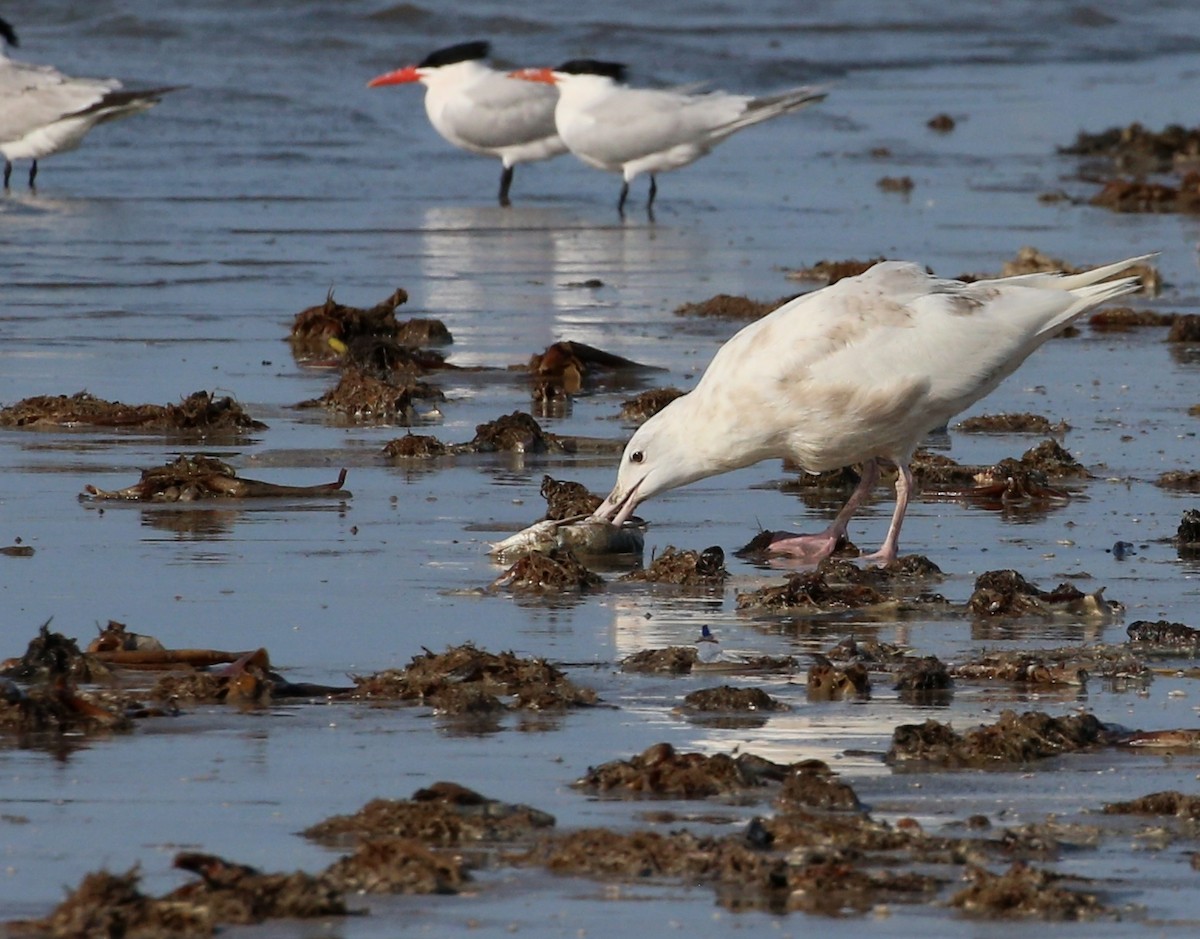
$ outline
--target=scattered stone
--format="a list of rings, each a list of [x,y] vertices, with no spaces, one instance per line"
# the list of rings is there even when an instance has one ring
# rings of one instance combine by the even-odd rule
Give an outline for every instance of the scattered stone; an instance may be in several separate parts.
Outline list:
[[[976,579],[975,587],[967,605],[969,612],[986,617],[1009,616],[1037,616],[1048,617],[1063,614],[1093,618],[1109,618],[1117,614],[1122,608],[1120,604],[1103,599],[1104,587],[1087,595],[1069,583],[1062,583],[1052,591],[1041,591],[1014,570],[987,571]]]
[[[667,387],[648,390],[622,402],[619,418],[623,422],[640,425],[662,409],[677,397],[681,397],[686,392],[674,387]]]
[[[839,261],[821,260],[810,266],[788,270],[785,275],[788,280],[817,282],[826,285],[831,285],[845,278],[861,274],[875,265],[887,259],[883,257],[877,257],[864,261],[856,259],[837,260]]]
[[[1054,718],[1042,712],[1027,712],[1020,714],[1006,709],[995,724],[981,726],[962,734],[957,733],[948,725],[930,719],[921,724],[901,725],[895,728],[892,742],[884,761],[891,765],[917,762],[951,768],[974,767],[978,768],[1026,764],[1033,761],[1115,742],[1115,736],[1090,713]]]
[[[957,424],[956,429],[965,433],[1018,434],[1051,434],[1062,435],[1071,429],[1069,424],[1061,420],[1056,424],[1052,424],[1046,416],[1027,413],[984,415],[967,418]]]
[[[576,686],[558,669],[543,659],[520,658],[511,652],[492,654],[467,643],[437,654],[428,651],[413,658],[407,668],[387,670],[367,676],[352,676],[355,686],[351,697],[368,700],[417,701],[433,707],[443,713],[463,713],[479,709],[481,700],[495,700],[500,708],[550,710],[593,705],[599,700],[594,691]]]
[[[704,301],[685,303],[677,307],[673,312],[678,316],[709,317],[743,320],[757,320],[793,299],[794,295],[781,297],[773,301],[756,301],[743,296],[724,294],[718,294]]]
[[[306,486],[294,486],[269,483],[237,476],[237,472],[228,464],[213,457],[198,454],[193,456],[181,455],[165,465],[141,471],[140,481],[120,490],[106,491],[89,484],[84,489],[93,499],[156,502],[188,502],[212,499],[288,498],[349,498],[353,495],[343,488],[347,470],[342,469],[336,482]]]
[[[669,743],[658,743],[628,760],[617,760],[589,769],[586,775],[572,784],[576,788],[603,793],[633,796],[648,795],[669,795],[677,798],[696,799],[742,792],[763,787],[770,782],[779,782],[786,778],[792,768],[759,757],[744,753],[734,757],[724,754],[678,753]]]
[[[1104,907],[1095,895],[1066,889],[1058,884],[1065,880],[1073,879],[1044,870],[1032,868],[1021,862],[1015,862],[1005,873],[995,874],[980,866],[972,865],[968,870],[970,885],[952,896],[947,902],[970,916],[989,919],[1037,919],[1050,921],[1085,920],[1115,916],[1114,912]]]
[[[956,127],[956,120],[948,114],[944,113],[940,113],[926,122],[926,126],[930,129],[940,133],[947,133],[951,131]]]
[[[719,546],[712,546],[701,551],[677,549],[673,546],[668,546],[654,559],[649,567],[630,572],[622,576],[621,580],[672,584],[691,587],[700,586],[720,587],[730,574],[724,566],[724,553]]]
[[[749,711],[762,713],[789,710],[789,706],[775,699],[759,688],[741,688],[726,685],[718,687],[694,691],[685,696],[682,706],[687,710],[707,712],[728,712]]]
[[[196,391],[179,404],[157,405],[127,405],[98,398],[86,392],[80,392],[72,396],[38,396],[24,399],[12,406],[0,409],[0,426],[20,428],[79,426],[111,429],[115,428],[202,437],[239,434],[266,429],[267,425],[251,418],[239,404],[229,397],[215,398],[210,392]]]

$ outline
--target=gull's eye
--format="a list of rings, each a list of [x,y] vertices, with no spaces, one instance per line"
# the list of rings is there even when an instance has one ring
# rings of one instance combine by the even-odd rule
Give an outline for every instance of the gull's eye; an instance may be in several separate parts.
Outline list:
[[[644,452],[640,450],[634,451],[628,456],[631,463],[639,464],[643,462],[645,457]]]

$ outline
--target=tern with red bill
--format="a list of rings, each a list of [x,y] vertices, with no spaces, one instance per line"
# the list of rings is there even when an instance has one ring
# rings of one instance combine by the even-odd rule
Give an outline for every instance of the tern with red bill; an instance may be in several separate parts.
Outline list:
[[[912,262],[882,262],[864,273],[795,299],[741,330],[719,349],[695,388],[647,420],[635,433],[623,452],[614,489],[592,516],[622,525],[642,501],[668,490],[768,459],[789,459],[813,473],[861,464],[861,482],[826,531],[815,535],[777,535],[768,550],[814,564],[833,552],[853,514],[875,489],[881,461],[897,467],[895,512],[880,550],[867,559],[885,566],[897,558],[899,537],[913,482],[908,462],[926,434],[992,391],[1041,345],[1096,305],[1139,289],[1138,277],[1111,279],[1153,255],[1145,255],[1072,275],[1038,273],[971,283],[936,278]]]
[[[657,191],[656,174],[688,165],[709,152],[717,144],[739,130],[797,110],[825,98],[825,90],[806,86],[767,96],[757,97],[717,91],[701,94],[677,90],[631,88],[624,84],[627,69],[623,64],[580,58],[554,68],[524,69],[511,73],[529,82],[556,85],[560,93],[554,115],[558,133],[569,150],[588,165],[624,176],[617,210],[623,215],[630,182],[643,172],[651,174],[647,209],[651,212]]]
[[[28,186],[34,187],[40,158],[75,149],[91,129],[97,124],[143,111],[158,103],[163,95],[175,89],[167,87],[141,90],[127,90],[115,79],[73,78],[51,67],[17,62],[7,57],[5,46],[16,48],[19,44],[14,29],[7,21],[0,19],[0,153],[4,158],[3,185],[8,190],[12,171],[12,159],[32,159]]]
[[[501,159],[503,166],[498,200],[502,206],[510,205],[509,192],[516,164],[542,160],[567,152],[556,131],[554,113],[558,98],[554,89],[518,81],[486,64],[491,44],[475,40],[434,51],[419,63],[380,75],[368,82],[368,87],[413,83],[425,85],[425,108],[432,126],[448,142],[470,152]]]

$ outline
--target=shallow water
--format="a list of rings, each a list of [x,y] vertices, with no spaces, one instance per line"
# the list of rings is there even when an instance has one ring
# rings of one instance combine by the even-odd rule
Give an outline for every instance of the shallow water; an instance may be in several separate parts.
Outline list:
[[[87,870],[141,865],[148,892],[181,883],[169,860],[184,845],[270,869],[321,868],[331,857],[294,833],[324,817],[447,778],[555,813],[560,827],[637,824],[640,805],[587,799],[567,786],[588,767],[667,739],[680,748],[831,760],[881,818],[918,817],[929,829],[978,811],[1010,825],[1173,787],[1194,793],[1200,755],[1103,754],[1059,760],[1032,773],[893,774],[878,761],[895,725],[937,717],[964,729],[1009,707],[1093,711],[1100,719],[1146,729],[1197,725],[1197,690],[1184,678],[1158,678],[1143,696],[1091,684],[1082,699],[961,688],[949,709],[913,708],[879,688],[870,703],[808,703],[798,682],[760,680],[794,709],[747,731],[698,726],[671,713],[680,696],[712,681],[621,675],[614,662],[640,647],[689,643],[707,622],[728,649],[775,654],[817,652],[849,634],[904,643],[954,662],[979,649],[1123,640],[1125,623],[985,626],[952,619],[790,624],[736,615],[733,594],[779,576],[730,558],[734,581],[721,595],[688,599],[627,584],[577,602],[543,603],[467,594],[497,576],[485,543],[540,516],[543,473],[608,490],[612,458],[470,457],[416,470],[389,465],[378,451],[403,428],[343,425],[291,406],[332,386],[332,373],[296,365],[284,340],[294,313],[326,296],[368,306],[402,285],[411,297],[399,314],[439,316],[453,332],[452,363],[497,366],[520,363],[555,339],[574,338],[667,370],[652,382],[688,386],[735,325],[674,318],[675,305],[724,292],[769,299],[794,291],[780,270],[827,258],[903,256],[947,275],[996,270],[1025,243],[1081,265],[1157,250],[1168,287],[1155,308],[1197,313],[1196,219],[1123,215],[1035,198],[1052,189],[1088,197],[1071,161],[1054,153],[1081,129],[1190,121],[1200,58],[1200,12],[1184,0],[1104,13],[1067,3],[946,5],[818,2],[797,18],[792,4],[707,4],[691,13],[661,2],[610,11],[545,3],[507,4],[156,4],[8,3],[26,58],[137,84],[187,84],[150,114],[97,129],[78,152],[44,160],[36,196],[19,187],[0,201],[0,402],[82,390],[131,403],[174,401],[200,388],[233,394],[270,428],[235,446],[206,446],[250,477],[295,484],[327,483],[345,465],[353,498],[343,503],[141,507],[79,503],[84,485],[119,489],[144,469],[198,448],[153,436],[78,432],[0,432],[2,537],[35,547],[34,558],[2,558],[3,656],[18,655],[41,622],[86,641],[94,624],[114,618],[173,647],[266,648],[291,679],[335,682],[462,641],[560,660],[617,709],[572,714],[536,725],[507,717],[495,733],[466,734],[420,710],[280,706],[256,715],[204,710],[52,756],[37,750],[0,749],[0,919],[45,914]],[[1029,410],[1071,423],[1065,445],[1097,474],[1083,495],[1041,517],[1003,517],[956,503],[922,501],[911,507],[904,548],[931,556],[949,575],[939,591],[961,603],[981,570],[1014,567],[1045,588],[1068,576],[1125,604],[1126,618],[1195,622],[1200,568],[1165,543],[1194,499],[1149,485],[1163,470],[1195,467],[1197,364],[1165,346],[1161,330],[1105,335],[1084,329],[1080,338],[1051,342],[972,413]],[[427,125],[416,90],[363,88],[369,77],[475,34],[490,36],[506,61],[543,65],[581,54],[629,60],[640,82],[713,84],[754,93],[811,81],[833,86],[822,105],[735,137],[698,164],[662,178],[656,223],[640,217],[644,179],[624,224],[614,213],[618,182],[565,159],[517,170],[510,211],[493,206],[498,167],[448,148]],[[525,935],[611,935],[630,928],[748,928],[800,935],[813,921],[720,910],[710,890],[562,881],[529,872],[484,873],[469,897],[370,899],[371,915],[322,927],[272,923],[254,934],[368,936],[517,927]],[[737,548],[762,526],[813,530],[827,515],[767,486],[785,474],[767,463],[670,493],[648,505],[647,554],[668,545]],[[1056,866],[1122,883],[1119,901],[1143,905],[1159,932],[1185,934],[1199,918],[1186,843],[1154,851],[1118,837]],[[479,422],[531,405],[524,384],[465,375],[439,379],[448,399],[428,431],[449,442],[469,440]],[[1008,936],[1025,927],[968,923],[939,908],[894,906],[889,917],[819,923],[830,934]],[[567,417],[542,421],[552,431],[620,439],[619,392],[578,398]],[[950,434],[951,455],[966,463],[1018,455],[1037,439]],[[892,507],[884,492],[851,528],[860,544],[881,539]],[[911,175],[911,196],[883,193],[874,183],[883,175]],[[948,136],[924,127],[940,111],[960,121]],[[1119,539],[1139,545],[1125,561],[1106,551]],[[1129,924],[1090,924],[1086,935],[1115,935]],[[755,807],[722,808],[739,825]]]

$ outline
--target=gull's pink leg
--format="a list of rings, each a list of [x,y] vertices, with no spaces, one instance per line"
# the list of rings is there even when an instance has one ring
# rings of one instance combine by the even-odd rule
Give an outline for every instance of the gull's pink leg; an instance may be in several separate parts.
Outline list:
[[[805,563],[817,563],[832,554],[841,538],[845,536],[848,524],[853,515],[870,494],[878,481],[879,470],[877,462],[873,459],[864,463],[860,481],[846,503],[826,530],[815,535],[790,535],[771,542],[767,550],[773,554],[785,554],[798,559]]]
[[[896,482],[896,507],[885,540],[878,551],[862,560],[875,562],[880,566],[886,566],[896,560],[898,553],[898,539],[913,483],[913,477],[907,461],[897,461],[898,476]]]

